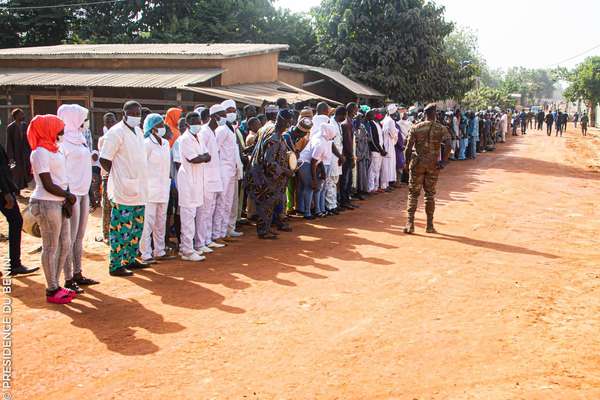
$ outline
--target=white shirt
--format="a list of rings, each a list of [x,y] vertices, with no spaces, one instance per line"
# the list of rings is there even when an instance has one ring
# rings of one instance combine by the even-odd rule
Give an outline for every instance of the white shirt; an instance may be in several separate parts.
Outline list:
[[[334,126],[336,132],[336,136],[333,140],[333,144],[341,155],[343,150],[342,137],[342,131],[340,123],[332,119],[330,124]],[[332,151],[332,158],[331,165],[330,176],[340,176],[342,173],[342,166],[338,163],[338,158]]]
[[[100,157],[113,162],[109,175],[107,191],[108,197],[114,202],[121,205],[134,206],[146,205],[147,199],[147,168],[144,147],[144,139],[142,131],[139,127],[135,126],[135,133],[122,121],[115,125],[105,134]]]
[[[148,194],[147,203],[168,203],[171,183],[170,176],[170,153],[169,142],[163,138],[160,145],[156,138],[152,135],[144,139],[147,166],[148,170]]]
[[[398,137],[398,133],[394,119],[388,115],[384,118],[382,122],[383,128],[383,145],[387,153],[385,157],[387,158],[391,158],[395,157],[395,144]]]
[[[203,205],[204,191],[204,175],[205,163],[197,164],[188,162],[201,154],[205,154],[207,151],[202,142],[191,134],[188,130],[176,140],[179,142],[180,167],[177,174],[178,196],[178,203],[180,207],[193,208],[201,207]]]
[[[404,141],[405,141],[412,126],[412,122],[411,121],[407,119],[408,120],[402,120],[398,121],[398,123],[400,127],[400,132],[402,136]]]
[[[41,146],[31,152],[30,159],[35,182],[35,188],[30,198],[41,200],[64,201],[64,197],[56,196],[46,191],[39,176],[42,173],[50,173],[51,178],[53,183],[65,191],[68,187],[66,167],[66,161],[64,156],[60,150],[55,153],[49,151]]]
[[[224,125],[225,126],[219,126],[215,131],[216,140],[219,150],[221,165],[221,176],[223,181],[226,182],[238,175],[237,168],[237,154],[238,146],[237,146],[235,133],[230,130],[228,126]]]
[[[98,151],[100,152],[102,149],[104,140],[104,136],[100,136],[98,140]],[[104,177],[108,176],[108,172],[100,165],[101,171],[101,176]],[[100,154],[101,153],[98,153],[99,159],[98,157],[98,161],[99,163]],[[106,127],[103,128],[106,129]]]
[[[312,118],[313,126],[311,129],[311,135],[315,132],[319,131],[320,130],[322,125],[326,123],[329,123],[330,119],[327,115],[317,115]]]
[[[205,168],[203,168],[204,178],[204,189],[209,192],[223,192],[223,187],[220,169],[221,165],[220,155],[215,132],[210,128],[209,124],[204,124],[198,136],[204,147],[211,156],[211,161],[205,164]],[[183,149],[183,145],[181,145],[182,151]]]
[[[83,144],[78,145],[65,141],[60,144],[60,149],[66,160],[66,171],[69,190],[72,194],[79,196],[88,195],[91,184],[92,176],[92,164],[90,148]]]
[[[314,159],[318,162],[322,162],[326,154],[326,147],[329,142],[322,137],[317,137],[309,140],[308,144],[304,148],[300,153],[299,159],[300,161],[310,163]]]

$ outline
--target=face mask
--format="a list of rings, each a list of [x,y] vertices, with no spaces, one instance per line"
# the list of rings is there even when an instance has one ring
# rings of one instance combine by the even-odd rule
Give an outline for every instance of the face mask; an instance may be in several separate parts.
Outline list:
[[[223,118],[219,118],[221,119],[217,120],[217,124],[220,126],[224,126],[226,124],[227,120],[228,119]]]
[[[233,123],[235,122],[237,118],[237,114],[235,113],[227,113],[226,119],[229,123]]]
[[[199,133],[201,129],[201,125],[192,125],[189,127],[189,131],[193,134],[195,135]]]
[[[89,130],[90,128],[90,122],[89,120],[85,120],[84,123],[83,128],[84,126],[84,130]]]
[[[166,132],[166,128],[164,127],[160,128],[157,128],[157,132],[158,136],[163,137],[165,136]]]
[[[141,117],[126,116],[126,121],[128,125],[132,127],[136,127],[140,125],[141,121]]]

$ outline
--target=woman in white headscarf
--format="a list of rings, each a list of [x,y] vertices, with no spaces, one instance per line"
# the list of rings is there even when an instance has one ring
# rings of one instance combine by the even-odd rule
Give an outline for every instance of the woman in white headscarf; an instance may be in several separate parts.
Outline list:
[[[60,149],[66,160],[66,167],[68,186],[69,191],[77,198],[72,210],[72,214],[70,218],[71,238],[71,251],[68,262],[73,263],[73,279],[66,282],[65,287],[80,293],[84,292],[79,286],[98,284],[95,280],[84,277],[82,273],[82,259],[83,243],[89,212],[89,193],[92,177],[92,153],[83,134],[88,121],[88,109],[77,104],[63,104],[58,108],[57,115],[65,124],[64,135],[60,144]]]

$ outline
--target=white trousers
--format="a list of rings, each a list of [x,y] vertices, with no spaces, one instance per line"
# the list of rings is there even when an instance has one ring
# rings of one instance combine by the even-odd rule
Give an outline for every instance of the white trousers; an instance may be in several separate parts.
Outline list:
[[[196,218],[195,222],[196,226],[194,245],[195,248],[199,248],[207,245],[212,242],[213,230],[213,219],[215,211],[217,192],[209,192],[205,190],[203,199],[203,206],[199,207],[199,214]],[[182,220],[182,227],[183,225],[183,218]]]
[[[236,225],[238,220],[241,215],[241,208],[239,186],[239,180],[235,179],[233,200],[229,217],[228,229],[228,233],[236,230]]]
[[[215,210],[213,217],[213,221],[212,240],[222,239],[226,237],[228,229],[230,223],[232,206],[234,200],[235,190],[237,186],[237,180],[235,176],[228,179],[224,179],[222,192],[217,193]]]
[[[169,203],[147,203],[145,207],[144,220],[142,235],[140,242],[140,252],[143,259],[147,259],[155,257],[165,256],[165,234],[167,207]],[[153,245],[154,251],[152,251],[151,240]]]
[[[337,202],[337,184],[339,180],[339,175],[332,176],[326,176],[324,191],[325,189],[325,206],[327,210],[331,210],[336,209],[338,205]]]
[[[369,177],[368,188],[369,192],[376,191],[379,187],[380,176],[382,165],[382,157],[380,153],[376,152],[371,152],[371,162],[369,168]]]
[[[200,212],[200,208],[190,207],[179,207],[179,211],[181,224],[180,247],[180,252],[185,255],[191,255],[194,250],[194,238],[197,232],[197,228]]]

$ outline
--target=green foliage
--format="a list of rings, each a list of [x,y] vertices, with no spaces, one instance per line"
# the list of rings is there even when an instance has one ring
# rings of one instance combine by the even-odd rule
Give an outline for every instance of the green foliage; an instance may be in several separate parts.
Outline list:
[[[447,78],[459,68],[456,64],[444,62],[444,40],[452,30],[452,25],[443,19],[443,7],[438,7],[435,3],[422,0],[324,0],[314,13],[316,20],[316,32],[322,64],[339,70],[350,77],[364,82],[384,92],[388,97],[407,103],[417,100],[432,100],[447,97],[452,93],[452,84]]]
[[[572,71],[565,75],[569,82],[569,86],[565,91],[564,96],[571,101],[582,99],[586,101],[590,105],[597,104],[600,100],[600,56],[593,56],[587,58]]]
[[[501,89],[488,87],[480,87],[482,88],[472,90],[466,93],[461,103],[461,106],[466,109],[479,110],[487,109],[488,106],[494,107],[497,106],[503,109],[512,108],[516,105],[514,99],[510,98],[508,94]]]

